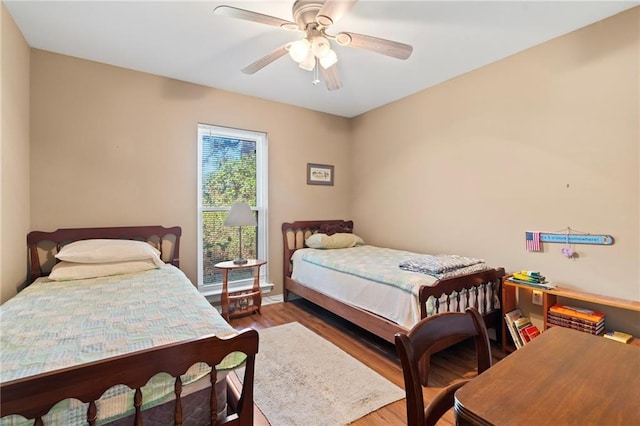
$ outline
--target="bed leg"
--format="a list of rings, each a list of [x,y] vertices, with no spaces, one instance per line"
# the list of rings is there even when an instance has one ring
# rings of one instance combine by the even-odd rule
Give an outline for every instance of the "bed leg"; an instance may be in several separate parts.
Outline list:
[[[284,302],[288,302],[289,300],[289,291],[286,289],[284,289],[283,294],[283,300]]]

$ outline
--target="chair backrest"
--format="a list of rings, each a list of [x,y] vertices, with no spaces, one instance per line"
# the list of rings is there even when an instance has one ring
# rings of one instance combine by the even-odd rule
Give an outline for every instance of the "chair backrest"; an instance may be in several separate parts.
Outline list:
[[[492,366],[491,350],[487,330],[483,319],[475,308],[469,307],[464,313],[458,312],[443,313],[424,318],[419,322],[407,333],[395,333],[395,343],[403,370],[405,386],[408,424],[411,426],[435,424],[440,416],[453,406],[453,394],[459,386],[454,385],[444,390],[451,395],[446,398],[437,398],[437,407],[428,407],[425,413],[422,388],[424,382],[426,386],[426,377],[423,381],[421,372],[424,355],[431,353],[432,348],[446,346],[450,342],[457,342],[473,337],[475,341],[478,375]]]

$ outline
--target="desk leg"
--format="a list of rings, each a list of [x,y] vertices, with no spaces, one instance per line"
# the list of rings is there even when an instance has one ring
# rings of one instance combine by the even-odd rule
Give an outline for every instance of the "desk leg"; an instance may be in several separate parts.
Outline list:
[[[221,295],[221,299],[222,315],[228,323],[230,321],[229,312],[229,304],[228,283],[228,279],[229,269],[222,269],[222,284],[223,286]]]

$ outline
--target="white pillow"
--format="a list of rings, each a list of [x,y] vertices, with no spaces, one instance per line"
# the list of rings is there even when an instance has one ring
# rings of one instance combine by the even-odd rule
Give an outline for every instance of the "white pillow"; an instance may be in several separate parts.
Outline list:
[[[143,259],[133,261],[106,263],[75,263],[62,261],[56,264],[52,269],[49,278],[56,281],[64,281],[84,279],[101,277],[133,273],[158,268],[154,261],[150,259]]]
[[[363,239],[355,234],[351,233],[336,233],[329,236],[322,233],[317,233],[310,236],[305,242],[306,246],[311,248],[330,249],[334,249],[354,247],[359,244],[364,244]]]
[[[60,252],[55,255],[57,259],[68,262],[93,264],[98,263],[126,262],[135,260],[152,259],[157,266],[161,266],[165,263],[160,259],[160,251],[146,242],[133,240],[103,239],[92,239],[90,240],[81,240],[66,245],[61,248]]]

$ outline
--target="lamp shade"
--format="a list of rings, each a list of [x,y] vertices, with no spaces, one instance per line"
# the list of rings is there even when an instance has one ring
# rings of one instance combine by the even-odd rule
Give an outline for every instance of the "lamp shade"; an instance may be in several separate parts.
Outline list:
[[[326,38],[321,36],[318,36],[313,38],[311,45],[311,49],[314,55],[319,58],[322,58],[330,51],[331,47],[329,42]]]
[[[225,226],[253,226],[257,225],[256,218],[249,205],[245,202],[235,202],[232,206],[223,224]]]
[[[323,68],[326,69],[337,63],[338,60],[335,51],[329,49],[329,51],[321,58],[319,60],[320,63]]]
[[[293,42],[289,47],[289,54],[294,61],[299,63],[304,60],[307,56],[310,49],[310,42],[306,38]]]
[[[316,58],[310,50],[309,51],[307,56],[303,61],[299,62],[298,66],[303,69],[308,71],[312,71],[314,69],[316,61]]]

